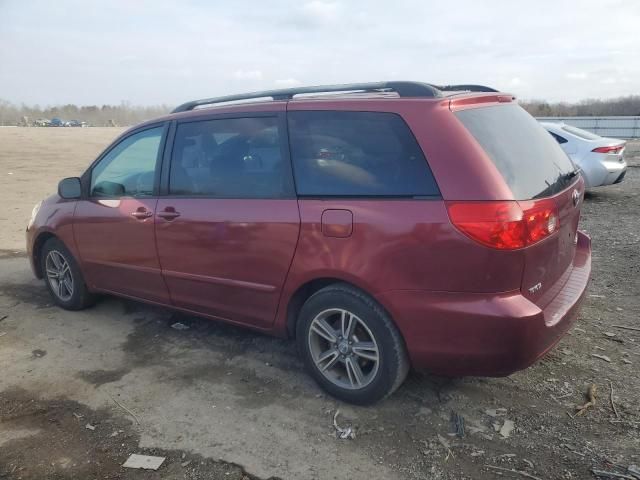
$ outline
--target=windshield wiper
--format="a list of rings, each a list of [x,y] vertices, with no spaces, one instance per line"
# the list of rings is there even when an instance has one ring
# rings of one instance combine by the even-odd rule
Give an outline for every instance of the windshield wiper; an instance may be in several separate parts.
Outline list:
[[[558,177],[565,182],[569,181],[575,177],[580,174],[580,169],[577,169],[570,172],[563,174],[562,174]]]

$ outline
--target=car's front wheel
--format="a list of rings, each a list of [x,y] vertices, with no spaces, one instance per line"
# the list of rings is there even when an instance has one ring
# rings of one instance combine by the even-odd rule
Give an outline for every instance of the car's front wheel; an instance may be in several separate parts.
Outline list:
[[[319,384],[332,395],[346,402],[363,405],[374,403],[389,395],[399,387],[404,380],[409,369],[409,363],[403,340],[388,314],[369,296],[347,284],[334,284],[318,291],[307,300],[301,309],[296,330],[298,345],[308,370]]]
[[[56,304],[68,310],[79,310],[90,306],[94,301],[94,296],[89,292],[79,267],[73,256],[61,241],[56,238],[51,238],[43,245],[40,257],[41,265],[41,270],[44,276],[47,287]]]

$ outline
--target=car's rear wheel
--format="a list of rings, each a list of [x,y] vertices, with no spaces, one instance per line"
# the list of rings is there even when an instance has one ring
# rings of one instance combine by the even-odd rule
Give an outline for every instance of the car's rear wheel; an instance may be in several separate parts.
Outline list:
[[[68,310],[79,310],[90,306],[94,301],[94,297],[89,291],[77,263],[72,255],[62,242],[56,238],[51,238],[43,245],[40,258],[41,264],[41,270],[44,276],[47,287],[56,304]]]
[[[307,300],[301,309],[296,330],[298,345],[308,370],[317,382],[330,394],[346,402],[363,405],[374,403],[389,395],[399,387],[407,375],[409,364],[403,340],[388,314],[369,296],[347,284],[334,284],[318,291]]]

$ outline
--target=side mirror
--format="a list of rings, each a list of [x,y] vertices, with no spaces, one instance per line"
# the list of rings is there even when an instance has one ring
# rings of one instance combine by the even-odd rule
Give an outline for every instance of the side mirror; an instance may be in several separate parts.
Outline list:
[[[81,184],[80,178],[76,177],[71,177],[63,179],[59,182],[58,187],[58,194],[61,198],[66,199],[76,199],[80,198],[82,193]]]

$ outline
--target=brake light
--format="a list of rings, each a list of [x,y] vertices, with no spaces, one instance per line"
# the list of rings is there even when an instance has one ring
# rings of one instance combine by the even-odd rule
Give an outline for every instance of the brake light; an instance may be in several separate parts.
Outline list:
[[[455,227],[472,239],[486,246],[498,249],[511,250],[525,247],[536,243],[553,234],[559,228],[559,219],[557,206],[552,199],[527,201],[455,202],[447,202],[447,207],[450,218]]]
[[[622,144],[622,145],[598,147],[592,150],[592,152],[599,153],[612,154],[616,154],[620,152],[624,148],[624,144]]]

